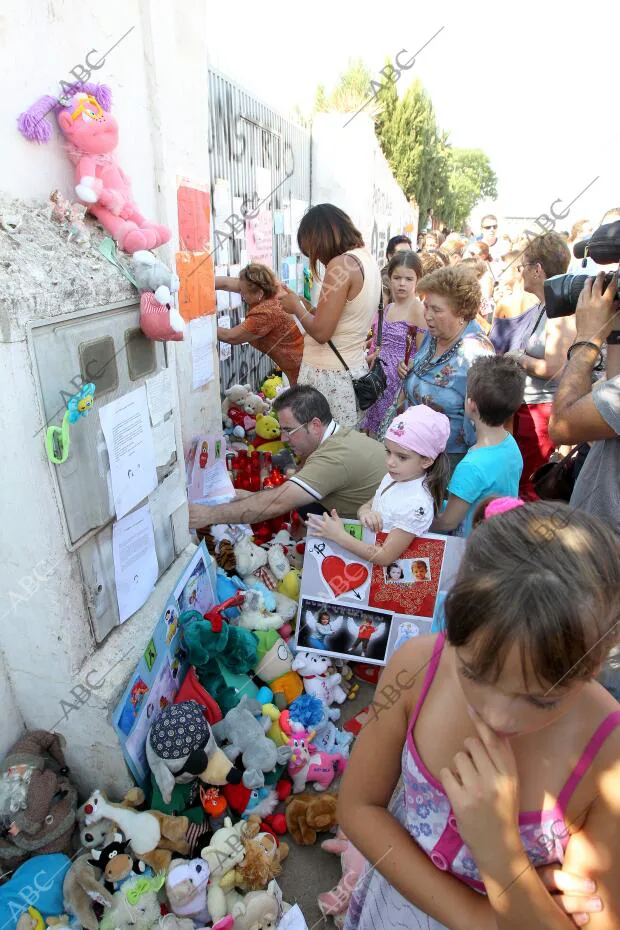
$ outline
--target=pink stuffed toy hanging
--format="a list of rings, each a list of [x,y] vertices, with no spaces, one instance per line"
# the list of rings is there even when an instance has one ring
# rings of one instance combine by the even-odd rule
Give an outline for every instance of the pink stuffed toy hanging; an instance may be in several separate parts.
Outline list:
[[[73,93],[58,99],[48,96],[42,97],[18,118],[18,129],[27,140],[45,144],[51,138],[52,130],[46,116],[52,111],[56,112],[57,122],[65,140],[68,157],[75,166],[76,195],[115,240],[121,249],[131,254],[140,249],[153,249],[167,242],[172,237],[169,228],[144,219],[132,197],[130,182],[112,155],[118,144],[118,124],[111,112],[111,92],[108,86],[86,83],[74,84]]]

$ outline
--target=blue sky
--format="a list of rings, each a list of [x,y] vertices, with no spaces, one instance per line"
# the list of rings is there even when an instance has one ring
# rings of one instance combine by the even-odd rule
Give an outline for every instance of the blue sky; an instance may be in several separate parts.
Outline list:
[[[446,0],[439,4],[353,4],[339,0],[314,0],[310,6],[297,6],[294,0],[265,0],[261,3],[239,0],[212,10],[208,43],[210,64],[286,114],[297,102],[303,109],[311,106],[317,84],[333,85],[351,57],[361,57],[377,75],[387,56],[394,58],[403,47],[413,54],[443,25],[443,31],[420,54],[414,66],[398,81],[399,93],[418,75],[433,99],[439,122],[455,145],[485,149],[499,178],[499,198],[495,208],[501,214],[534,216],[545,211],[558,198],[566,204],[598,176],[598,180],[573,206],[565,225],[587,215],[596,221],[605,208],[620,206],[620,5],[606,0],[591,6],[575,5],[573,13],[566,3],[528,0],[475,4]]]

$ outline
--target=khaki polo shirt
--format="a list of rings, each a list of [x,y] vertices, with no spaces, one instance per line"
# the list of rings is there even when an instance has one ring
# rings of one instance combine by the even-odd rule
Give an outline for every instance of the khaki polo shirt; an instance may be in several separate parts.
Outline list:
[[[310,455],[303,467],[289,480],[296,483],[310,494],[328,510],[335,508],[340,516],[349,519],[357,519],[357,512],[364,503],[371,501],[387,470],[385,448],[381,443],[357,431],[340,427],[337,432],[321,443],[318,449]]]

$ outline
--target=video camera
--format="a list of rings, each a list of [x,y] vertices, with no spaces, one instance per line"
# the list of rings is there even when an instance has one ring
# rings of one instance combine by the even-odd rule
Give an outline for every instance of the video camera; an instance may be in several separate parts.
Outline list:
[[[580,294],[589,275],[562,274],[548,278],[544,284],[545,306],[548,318],[554,318],[574,314]],[[575,243],[573,253],[576,258],[585,258],[590,257],[598,264],[605,265],[620,261],[620,220],[599,227],[589,239]],[[620,285],[619,271],[609,272],[605,275],[605,290],[610,286],[615,287],[617,299],[620,299]]]

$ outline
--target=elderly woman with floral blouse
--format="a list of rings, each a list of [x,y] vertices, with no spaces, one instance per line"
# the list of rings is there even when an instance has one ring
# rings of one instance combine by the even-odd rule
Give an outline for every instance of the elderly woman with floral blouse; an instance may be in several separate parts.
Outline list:
[[[417,291],[423,296],[425,321],[428,331],[407,372],[402,363],[399,370],[404,379],[403,386],[404,399],[407,405],[425,403],[448,416],[451,428],[446,450],[453,470],[476,440],[474,426],[465,416],[465,401],[468,370],[478,356],[494,354],[494,347],[475,320],[481,300],[481,288],[474,273],[461,265],[437,269],[419,280]]]

